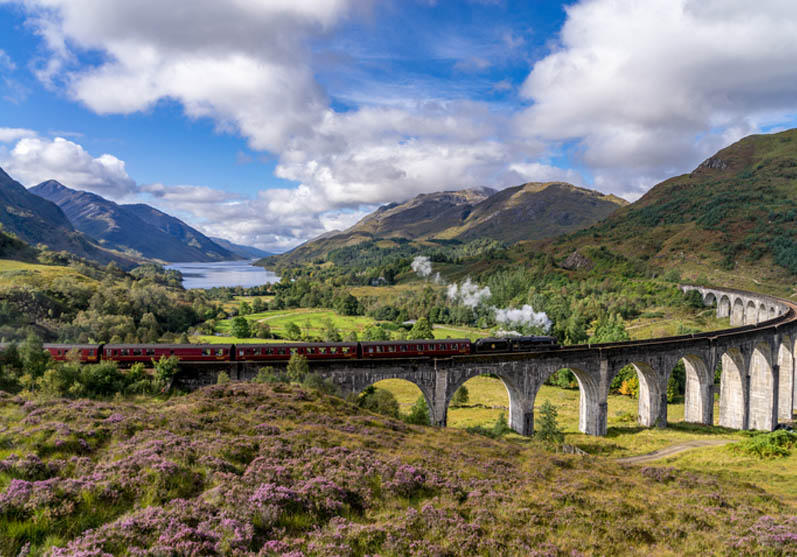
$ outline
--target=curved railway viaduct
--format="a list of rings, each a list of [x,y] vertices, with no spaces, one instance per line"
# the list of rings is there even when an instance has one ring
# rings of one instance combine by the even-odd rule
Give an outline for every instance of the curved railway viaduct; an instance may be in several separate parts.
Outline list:
[[[575,374],[580,388],[580,432],[593,435],[605,435],[607,431],[607,402],[611,381],[621,368],[631,364],[639,377],[638,422],[644,426],[667,427],[667,384],[674,366],[683,359],[686,372],[685,421],[710,425],[714,424],[715,370],[721,362],[722,370],[719,389],[719,425],[735,429],[773,430],[779,421],[791,420],[797,405],[797,385],[795,381],[795,354],[797,350],[797,303],[756,293],[720,288],[681,286],[684,292],[692,290],[699,292],[706,306],[717,306],[717,316],[729,318],[733,328],[690,335],[606,344],[578,345],[531,353],[456,356],[442,359],[425,358],[371,361],[313,362],[311,370],[336,383],[345,393],[358,393],[377,381],[390,378],[404,379],[418,386],[426,398],[434,425],[445,426],[448,406],[455,391],[468,380],[478,375],[493,374],[502,380],[507,389],[510,405],[510,426],[521,435],[532,435],[534,427],[533,407],[539,388],[557,370],[568,368]],[[181,386],[190,389],[215,381],[215,371],[210,367],[184,369],[176,379]],[[251,379],[262,364],[230,363],[232,379]]]

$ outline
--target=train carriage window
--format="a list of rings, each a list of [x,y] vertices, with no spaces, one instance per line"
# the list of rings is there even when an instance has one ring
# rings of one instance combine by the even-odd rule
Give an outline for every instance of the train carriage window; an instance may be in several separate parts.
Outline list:
[[[381,346],[376,346],[376,352],[379,353],[383,352],[383,347]]]
[[[141,355],[141,350],[139,349],[133,349],[133,355],[137,355],[135,356]]]
[[[209,348],[205,348],[204,350],[203,348],[202,355],[205,356],[209,356],[211,355],[211,351]]]
[[[244,356],[246,351],[243,349],[239,349],[239,356]]]
[[[326,354],[327,350],[326,347],[320,347],[319,349],[319,353],[322,354]]]
[[[391,345],[388,347],[388,351],[392,353],[395,352],[395,346],[393,345]]]
[[[128,349],[121,349],[121,355],[126,356],[130,353],[129,352]]]
[[[176,352],[172,349],[171,351],[170,349],[170,355],[174,355],[175,353]]]
[[[313,347],[309,347],[306,349],[308,354],[312,354],[315,353],[315,348]]]
[[[96,355],[95,354],[95,350],[94,349],[90,349],[89,351],[89,355],[92,356]]]
[[[419,351],[423,351],[423,345],[418,344],[417,346],[416,344],[416,350]]]
[[[217,349],[216,354],[218,356],[223,356],[225,354],[225,350],[223,349]]]
[[[368,347],[368,351],[369,353],[373,353],[374,352],[374,348],[372,347]]]
[[[401,345],[401,352],[405,352],[408,351],[408,346],[406,345]]]
[[[150,349],[146,349],[146,355],[150,356],[154,356],[155,354],[155,350],[151,348]]]
[[[332,354],[336,354],[338,352],[338,348],[334,346],[332,347],[330,347],[330,353]]]
[[[342,347],[342,351],[344,354],[348,354],[350,352],[350,348],[351,347],[346,346]]]

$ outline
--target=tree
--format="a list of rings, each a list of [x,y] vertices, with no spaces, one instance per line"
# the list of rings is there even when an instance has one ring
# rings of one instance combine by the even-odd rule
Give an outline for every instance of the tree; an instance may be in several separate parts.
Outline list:
[[[432,327],[427,318],[421,316],[413,326],[408,335],[408,339],[412,340],[417,339],[434,339],[434,336]]]
[[[249,338],[251,334],[249,323],[247,319],[243,317],[239,316],[233,319],[231,329],[233,336],[240,338]]]
[[[469,393],[467,388],[464,384],[457,389],[452,397],[451,406],[455,407],[459,407],[464,405],[468,403],[469,399]]]
[[[326,319],[324,322],[324,340],[327,342],[341,342],[341,335],[339,330],[334,324],[331,319]]]
[[[430,412],[425,398],[422,394],[411,408],[410,413],[405,418],[405,422],[416,425],[431,425]]]
[[[259,321],[255,323],[253,332],[256,337],[264,339],[267,339],[272,337],[270,325],[263,321]]]
[[[336,312],[342,315],[358,315],[360,305],[358,299],[349,293],[336,297],[333,303],[333,306]]]
[[[557,420],[558,412],[556,407],[546,400],[540,408],[540,414],[539,427],[537,435],[541,440],[550,445],[557,445],[563,443],[564,439],[564,435],[559,426]]]
[[[160,360],[156,361],[153,358],[152,362],[155,369],[153,380],[153,386],[156,392],[166,392],[171,387],[171,383],[173,378],[179,370],[179,360],[177,356],[171,356],[167,358],[165,356],[161,356]]]
[[[363,335],[363,339],[367,341],[380,341],[389,340],[390,336],[388,332],[382,327],[378,325],[370,325],[364,330]]]
[[[300,340],[302,336],[302,332],[298,325],[293,322],[289,322],[286,326],[286,335],[288,339],[293,340]]]
[[[629,340],[629,336],[625,328],[624,322],[619,313],[610,314],[604,313],[599,319],[593,335],[590,339],[590,343],[598,343],[619,342]]]
[[[286,372],[290,381],[294,382],[301,383],[309,372],[309,365],[306,357],[294,351],[291,356],[287,366]]]
[[[51,363],[51,358],[50,353],[44,350],[41,340],[35,334],[31,333],[19,347],[18,351],[22,364],[25,373],[30,375],[34,379],[43,375],[45,371]]]
[[[252,313],[252,308],[249,303],[244,300],[240,302],[239,307],[239,315],[243,316],[248,315]]]
[[[267,307],[266,303],[259,297],[255,297],[252,303],[252,313],[258,313],[266,311]]]

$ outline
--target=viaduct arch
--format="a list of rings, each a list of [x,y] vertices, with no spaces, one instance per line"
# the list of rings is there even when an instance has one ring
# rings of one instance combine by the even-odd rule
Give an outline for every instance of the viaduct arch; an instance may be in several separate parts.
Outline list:
[[[730,319],[731,329],[671,337],[613,343],[568,346],[538,352],[492,355],[484,354],[448,357],[374,361],[363,360],[311,362],[312,370],[338,385],[344,393],[358,393],[381,379],[400,378],[416,384],[426,398],[434,425],[445,426],[448,406],[455,391],[470,378],[491,373],[503,381],[510,398],[509,424],[518,434],[531,435],[534,430],[534,406],[536,395],[546,379],[559,369],[568,368],[574,372],[580,389],[579,431],[592,435],[606,435],[609,386],[614,376],[627,364],[636,369],[640,384],[638,418],[640,425],[651,427],[667,427],[667,384],[673,367],[682,360],[686,370],[685,421],[713,425],[715,390],[719,390],[719,425],[736,429],[773,430],[780,420],[790,420],[797,407],[797,382],[795,378],[797,346],[797,304],[787,300],[740,290],[682,285],[682,291],[699,291],[705,305],[716,306],[717,317]],[[182,370],[175,380],[182,388],[190,389],[214,382],[218,368],[196,366]],[[248,379],[256,374],[258,365],[245,362],[227,363],[232,379]],[[714,374],[720,363],[722,368],[719,386],[714,384]]]

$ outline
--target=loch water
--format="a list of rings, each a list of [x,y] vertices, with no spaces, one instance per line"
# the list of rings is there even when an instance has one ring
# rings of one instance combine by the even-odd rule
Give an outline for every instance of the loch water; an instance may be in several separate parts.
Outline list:
[[[206,289],[215,287],[234,286],[251,287],[279,281],[279,277],[274,273],[263,268],[252,265],[253,261],[247,260],[240,260],[236,261],[206,262],[184,262],[167,264],[166,268],[179,270],[183,275],[183,287],[187,289]]]

